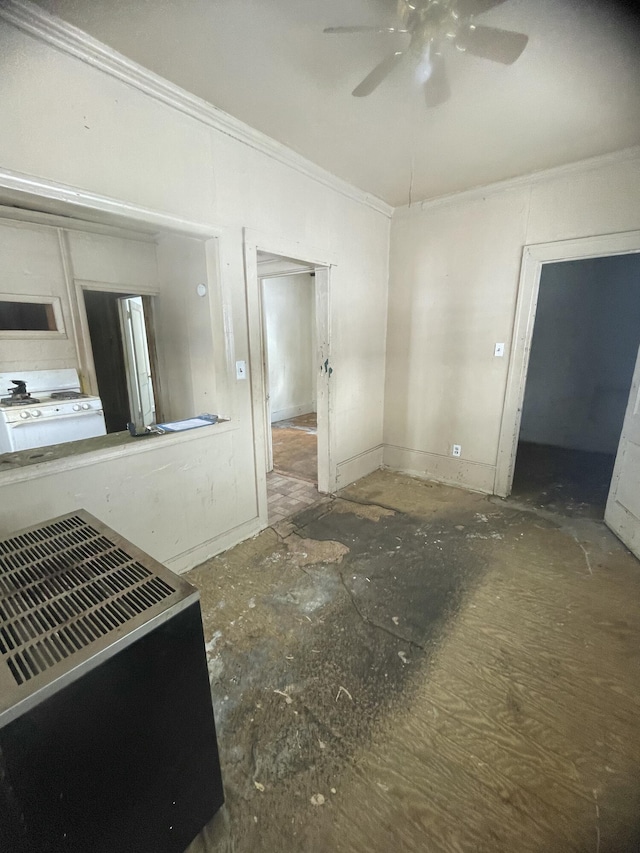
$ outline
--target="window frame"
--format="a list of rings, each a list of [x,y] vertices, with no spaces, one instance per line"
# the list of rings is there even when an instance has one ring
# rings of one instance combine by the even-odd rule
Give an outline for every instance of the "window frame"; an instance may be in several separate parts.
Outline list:
[[[7,340],[38,340],[67,339],[67,335],[64,322],[61,300],[59,296],[31,295],[4,293],[0,293],[0,302],[40,304],[51,306],[55,326],[54,330],[0,330],[0,339]]]

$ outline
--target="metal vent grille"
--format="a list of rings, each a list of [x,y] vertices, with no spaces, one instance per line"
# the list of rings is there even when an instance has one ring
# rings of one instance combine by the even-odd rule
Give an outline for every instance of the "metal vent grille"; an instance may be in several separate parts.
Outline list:
[[[113,633],[120,633],[123,626],[173,595],[178,588],[147,568],[78,513],[0,542],[0,653],[18,686],[23,684]]]

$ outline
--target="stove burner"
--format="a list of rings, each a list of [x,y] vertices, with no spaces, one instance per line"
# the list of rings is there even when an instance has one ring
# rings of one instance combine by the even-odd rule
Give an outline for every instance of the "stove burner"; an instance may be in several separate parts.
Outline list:
[[[5,407],[20,406],[42,403],[40,399],[34,398],[29,394],[15,394],[10,397],[0,398],[0,405]]]
[[[22,380],[12,378],[11,382],[14,387],[7,388],[11,393],[12,396],[0,399],[0,405],[5,406],[14,406],[27,405],[32,403],[36,404],[42,402],[38,399],[32,398],[26,387],[26,383]]]
[[[28,396],[28,393],[26,387],[26,383],[22,380],[18,380],[14,379],[10,381],[15,387],[6,389],[10,391],[12,396],[18,398]]]
[[[81,392],[70,390],[65,390],[61,391],[57,391],[50,394],[51,399],[70,400],[82,398],[86,398],[88,396]]]

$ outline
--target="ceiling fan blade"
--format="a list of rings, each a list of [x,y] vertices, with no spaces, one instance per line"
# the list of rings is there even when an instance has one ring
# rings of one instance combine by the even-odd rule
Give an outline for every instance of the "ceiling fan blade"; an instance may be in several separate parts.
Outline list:
[[[353,26],[342,26],[340,27],[330,27],[323,30],[324,34],[364,33],[407,33],[409,30],[390,27]]]
[[[506,0],[457,0],[456,9],[462,18],[481,14],[488,11],[494,7],[502,4]]]
[[[353,90],[352,94],[357,97],[363,97],[372,93],[393,70],[403,57],[404,51],[395,51],[378,64],[368,76]]]
[[[431,73],[424,85],[424,94],[427,107],[435,107],[443,103],[449,99],[451,93],[444,55],[437,53],[433,53],[430,58],[431,66]]]
[[[456,40],[456,45],[470,54],[504,64],[511,64],[517,60],[524,50],[528,42],[528,36],[522,33],[490,27],[470,25]]]

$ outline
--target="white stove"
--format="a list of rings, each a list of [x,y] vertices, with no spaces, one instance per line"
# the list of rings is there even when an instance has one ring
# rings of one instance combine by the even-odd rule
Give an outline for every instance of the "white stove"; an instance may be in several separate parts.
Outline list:
[[[78,374],[74,368],[57,370],[15,371],[0,374],[0,454],[73,441],[106,434],[102,403],[99,397],[82,394]]]

